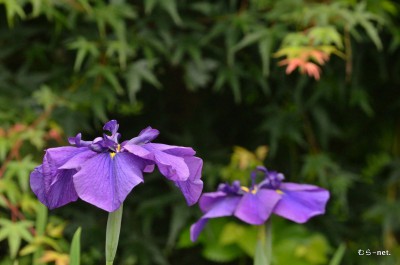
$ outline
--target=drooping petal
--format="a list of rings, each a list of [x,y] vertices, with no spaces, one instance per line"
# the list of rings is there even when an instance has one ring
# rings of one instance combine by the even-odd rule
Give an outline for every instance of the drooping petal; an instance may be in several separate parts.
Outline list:
[[[151,144],[146,144],[142,146],[142,147],[149,151],[154,156],[153,160],[156,164],[161,173],[170,180],[175,181],[186,181],[189,177],[189,168],[184,159],[184,157],[173,155],[167,153],[162,150],[157,150],[158,146]]]
[[[73,175],[78,171],[74,170],[59,170],[55,176],[52,184],[46,196],[47,201],[46,206],[50,209],[58,208],[67,204],[74,201],[78,200],[78,196],[75,189],[74,184],[72,180]]]
[[[230,216],[234,214],[236,208],[240,201],[241,197],[239,196],[229,196],[227,197],[220,197],[217,202],[215,202],[212,208],[199,219],[196,223],[192,225],[190,230],[191,232],[191,239],[192,241],[196,241],[200,233],[204,227],[208,220],[208,219],[213,218],[228,216]]]
[[[30,183],[32,190],[41,202],[45,205],[50,209],[57,208],[69,203],[77,200],[78,198],[77,194],[73,185],[72,178],[73,174],[75,174],[77,170],[58,170],[52,177],[52,183],[46,192],[44,183],[45,177],[42,170],[42,164],[32,172],[30,176]]]
[[[274,213],[285,218],[298,223],[303,223],[309,220],[311,217],[325,213],[325,208],[330,196],[328,191],[324,189],[312,185],[289,183],[282,183],[280,189],[282,192],[282,198],[279,202],[274,210]]]
[[[70,202],[75,201],[78,199],[72,180],[72,175],[76,173],[76,169],[61,170],[60,166],[73,157],[87,149],[86,147],[76,148],[78,147],[61,147],[57,148],[51,148],[47,150],[43,160],[43,164],[32,172],[30,177],[31,177],[30,183],[32,189],[42,203],[46,205],[50,209],[60,207]]]
[[[125,150],[139,157],[150,160],[155,160],[154,155],[153,153],[142,146],[140,145],[132,144],[126,143],[128,144],[123,145],[122,150]]]
[[[239,203],[234,215],[241,220],[247,223],[255,225],[259,225],[264,223],[268,219],[281,197],[282,196],[273,190],[259,190],[254,194],[251,192],[245,193]]]
[[[188,147],[178,146],[170,145],[155,143],[150,143],[145,146],[153,148],[175,156],[194,156],[196,153],[192,148]]]
[[[33,170],[30,175],[30,185],[32,190],[39,200],[41,202],[46,205],[46,197],[45,192],[44,179],[42,171],[42,165],[40,165]]]
[[[53,148],[47,149],[43,160],[42,169],[44,179],[43,182],[46,194],[48,193],[52,184],[55,180],[57,173],[58,175],[59,167],[61,166],[77,154],[79,154],[83,150],[87,148],[80,148],[69,146],[67,147],[63,147]]]
[[[201,179],[201,174],[202,170],[203,162],[200,158],[196,157],[188,157],[184,159],[189,169],[190,174],[188,179],[185,181],[179,181],[175,183],[179,188],[182,192],[186,200],[188,205],[192,205],[197,202],[202,192],[203,186],[203,182]]]
[[[206,224],[207,224],[208,220],[209,219],[204,219],[202,218],[200,219],[190,227],[190,238],[192,242],[195,242]]]
[[[155,166],[154,164],[150,164],[148,165],[144,168],[143,172],[148,173],[152,173],[154,171],[155,167]]]
[[[98,207],[109,212],[112,212],[119,208],[122,203],[133,188],[140,183],[143,182],[142,172],[146,165],[146,163],[141,159],[127,152],[121,152],[114,154],[116,155],[112,158],[109,153],[101,153],[94,156],[85,162],[82,166],[80,170],[73,178],[77,193],[81,199]]]

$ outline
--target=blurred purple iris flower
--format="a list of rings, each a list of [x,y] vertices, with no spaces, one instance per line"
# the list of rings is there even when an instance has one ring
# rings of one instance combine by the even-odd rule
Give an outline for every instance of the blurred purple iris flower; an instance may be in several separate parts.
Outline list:
[[[272,213],[298,223],[303,223],[307,221],[312,217],[316,215],[324,214],[326,204],[330,196],[329,191],[313,185],[290,183],[284,183],[284,174],[272,171],[268,171],[265,167],[260,167],[251,173],[252,184],[250,188],[241,186],[239,181],[234,181],[232,185],[224,184],[220,184],[216,192],[204,193],[199,200],[199,204],[200,208],[204,214],[196,223],[191,226],[191,240],[195,241],[209,219],[228,216],[234,216],[243,221],[249,224],[256,225],[260,225],[267,221]],[[255,183],[257,172],[262,172],[264,179],[258,184]]]
[[[83,141],[80,134],[69,139],[70,146],[47,149],[43,160],[43,164],[35,168],[30,177],[31,188],[41,202],[51,209],[60,207],[79,198],[111,213],[119,208],[127,196],[135,186],[143,182],[143,172],[152,172],[156,164],[162,174],[180,189],[189,205],[196,203],[201,194],[203,183],[201,179],[201,174],[203,162],[200,158],[194,156],[195,152],[192,148],[151,143],[159,134],[158,130],[148,127],[140,132],[138,136],[130,140],[119,143],[120,137],[117,121],[111,120],[104,125],[103,129],[109,133],[90,141]]]

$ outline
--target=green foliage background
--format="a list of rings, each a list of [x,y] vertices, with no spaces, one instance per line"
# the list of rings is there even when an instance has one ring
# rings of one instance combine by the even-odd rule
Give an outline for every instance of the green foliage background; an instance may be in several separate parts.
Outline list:
[[[66,138],[81,131],[86,139],[99,135],[102,124],[109,119],[118,119],[124,139],[133,137],[148,124],[161,131],[160,142],[177,145],[192,146],[205,161],[203,178],[206,192],[214,190],[219,182],[246,178],[252,166],[262,164],[284,173],[289,181],[313,183],[329,189],[332,195],[325,215],[316,217],[304,226],[274,218],[274,264],[400,264],[400,207],[399,194],[400,172],[400,62],[399,6],[395,1],[317,0],[229,0],[225,1],[189,0],[0,0],[0,264],[68,264],[72,235],[81,226],[81,264],[103,264],[106,213],[80,201],[48,213],[29,189],[29,172],[42,161],[43,149],[66,144]],[[156,174],[146,176],[145,184],[135,188],[126,201],[121,240],[116,264],[251,264],[257,235],[254,229],[232,219],[222,219],[211,222],[196,245],[188,242],[188,227],[201,215],[197,207],[188,208],[179,192]],[[331,60],[321,62],[316,55],[307,57],[307,61],[322,69],[320,80],[316,80],[300,68],[288,75],[278,62],[286,59],[290,62],[314,51],[327,55]],[[392,256],[358,256],[357,249],[389,250]]]

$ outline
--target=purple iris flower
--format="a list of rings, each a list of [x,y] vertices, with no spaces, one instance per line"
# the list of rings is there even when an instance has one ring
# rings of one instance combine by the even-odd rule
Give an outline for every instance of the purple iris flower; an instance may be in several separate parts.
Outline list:
[[[180,188],[189,205],[195,204],[200,196],[203,187],[203,183],[200,178],[203,163],[201,159],[194,156],[195,152],[192,148],[150,143],[158,136],[159,131],[150,127],[143,130],[137,137],[119,144],[120,136],[118,130],[119,124],[113,119],[104,125],[103,129],[109,133],[90,141],[83,141],[80,133],[75,137],[69,138],[69,142],[72,146],[53,148],[47,149],[43,160],[43,164],[35,168],[30,177],[31,188],[41,202],[51,209],[60,207],[79,198],[111,213],[119,208],[127,196],[135,186],[143,182],[143,172],[152,172],[156,164],[160,172]]]
[[[290,183],[283,183],[284,174],[272,171],[270,172],[264,167],[257,167],[256,171],[251,173],[252,184],[249,188],[240,185],[240,181],[234,181],[232,185],[224,184],[220,184],[216,192],[204,193],[199,200],[199,204],[200,208],[204,214],[196,223],[191,226],[191,240],[195,241],[209,219],[228,216],[234,216],[243,221],[249,224],[256,225],[260,225],[267,221],[272,213],[298,223],[304,223],[314,216],[319,215],[324,213],[326,204],[329,198],[329,191],[313,185]],[[259,184],[255,183],[257,171],[263,172],[264,178]]]

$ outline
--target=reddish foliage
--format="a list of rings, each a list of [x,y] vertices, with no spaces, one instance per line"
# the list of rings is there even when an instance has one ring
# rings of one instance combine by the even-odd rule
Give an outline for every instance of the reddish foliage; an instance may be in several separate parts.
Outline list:
[[[281,66],[287,65],[286,74],[291,74],[297,67],[302,74],[306,74],[318,80],[320,79],[321,69],[316,63],[312,62],[312,60],[317,62],[320,66],[324,64],[329,60],[329,55],[325,52],[318,50],[305,50],[298,55],[298,57],[284,59],[277,64]]]

